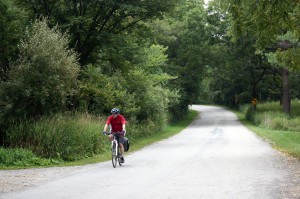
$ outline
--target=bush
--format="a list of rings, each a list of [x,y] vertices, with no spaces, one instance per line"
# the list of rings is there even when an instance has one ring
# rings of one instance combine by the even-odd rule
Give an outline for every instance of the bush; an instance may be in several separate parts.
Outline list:
[[[77,91],[77,78],[79,70],[79,66],[77,62],[77,57],[76,53],[68,48],[69,39],[67,35],[60,33],[56,26],[52,29],[49,28],[46,20],[34,22],[31,30],[26,32],[26,39],[19,44],[20,58],[12,68],[9,74],[9,80],[1,86],[3,90],[0,94],[6,109],[5,111],[10,114],[12,118],[32,117],[32,116],[36,117],[50,113],[60,111],[65,108],[68,104],[70,97]]]
[[[252,122],[255,123],[256,110],[252,107],[254,106],[248,106],[247,110],[245,114],[245,116],[247,120]]]

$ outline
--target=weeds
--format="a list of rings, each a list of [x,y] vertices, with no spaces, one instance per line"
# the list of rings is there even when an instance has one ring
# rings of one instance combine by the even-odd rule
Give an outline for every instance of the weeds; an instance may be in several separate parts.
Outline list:
[[[61,162],[58,160],[41,158],[34,155],[32,151],[31,150],[18,148],[16,149],[8,149],[0,148],[0,167],[13,166],[17,167],[20,166],[22,167],[32,165],[39,166],[43,166],[59,164]]]
[[[104,149],[103,145],[104,145],[103,141],[99,137],[100,128],[101,130],[99,119],[96,118],[87,114],[77,114],[75,115],[58,115],[51,117],[43,118],[36,122],[24,121],[20,124],[12,127],[8,131],[10,146],[26,148],[31,149],[32,151],[40,156],[47,158],[61,159],[66,161],[70,161],[86,157],[87,156],[91,156],[96,153],[100,153]]]

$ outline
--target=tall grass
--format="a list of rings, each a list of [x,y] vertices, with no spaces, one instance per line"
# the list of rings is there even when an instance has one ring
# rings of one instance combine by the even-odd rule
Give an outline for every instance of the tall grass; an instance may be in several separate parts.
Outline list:
[[[8,138],[10,146],[30,149],[42,157],[60,159],[70,161],[93,155],[94,153],[99,153],[105,149],[104,141],[100,139],[99,134],[102,128],[99,119],[93,116],[86,114],[77,114],[73,115],[55,115],[57,116],[43,118],[38,121],[33,122],[29,121],[25,121],[8,129]]]
[[[300,131],[300,102],[298,101],[293,101],[291,105],[291,114],[289,115],[285,114],[282,109],[282,106],[278,103],[280,102],[269,102],[257,105],[257,110],[254,110],[248,105],[242,107],[241,110],[245,114],[245,118],[250,121],[254,124],[261,127],[268,129],[278,130],[299,131]]]
[[[281,151],[285,152],[294,156],[300,159],[300,102],[297,100],[293,100],[291,106],[291,114],[289,115],[283,113],[282,106],[279,105],[279,102],[269,102],[257,105],[257,110],[253,110],[249,105],[241,107],[241,111],[244,115],[245,119],[251,122],[251,123],[244,122],[245,125],[260,136],[272,142],[273,146]],[[239,118],[243,119],[240,113],[238,113]]]
[[[103,154],[110,150],[110,143],[107,137],[101,134],[106,118],[106,116],[97,117],[93,115],[78,113],[75,114],[60,114],[49,117],[44,117],[37,121],[32,121],[24,120],[16,125],[10,127],[7,131],[9,146],[12,148],[22,148],[30,150],[39,157],[58,160],[59,161],[71,161],[83,159],[87,157],[91,157],[96,154]],[[128,138],[134,143],[138,140],[152,136],[159,133],[164,127],[157,125],[150,121],[147,121],[141,124],[137,123],[137,121],[131,120],[127,123]]]

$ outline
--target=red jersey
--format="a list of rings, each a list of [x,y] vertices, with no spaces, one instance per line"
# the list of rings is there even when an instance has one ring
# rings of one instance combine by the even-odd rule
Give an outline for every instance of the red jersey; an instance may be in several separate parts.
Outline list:
[[[109,124],[107,125],[111,124],[112,131],[115,132],[120,132],[124,129],[122,129],[122,125],[126,123],[126,121],[124,117],[121,115],[119,113],[115,119],[112,115],[108,117],[107,122],[106,120],[106,124]]]

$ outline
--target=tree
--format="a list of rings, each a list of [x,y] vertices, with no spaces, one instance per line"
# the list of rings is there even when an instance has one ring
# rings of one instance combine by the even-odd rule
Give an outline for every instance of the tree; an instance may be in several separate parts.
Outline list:
[[[258,95],[262,87],[261,81],[274,71],[264,56],[255,52],[256,48],[254,47],[255,39],[253,35],[241,35],[233,40],[231,36],[227,33],[231,22],[230,14],[228,12],[228,5],[225,6],[226,1],[212,1],[207,8],[207,19],[206,28],[207,34],[211,37],[208,39],[209,43],[209,48],[207,48],[209,60],[207,62],[207,73],[204,78],[204,83],[201,92],[205,92],[201,97],[201,101],[213,102],[220,104],[225,104],[231,106],[236,105],[236,103],[249,103],[253,97],[258,98]]]
[[[278,36],[283,35],[289,31],[295,32],[299,36],[298,19],[300,6],[298,1],[294,0],[272,1],[258,1],[254,0],[248,1],[234,1],[230,0],[230,11],[232,18],[232,22],[233,22],[231,31],[236,38],[242,35],[252,35],[256,38],[255,46],[258,52],[266,52],[275,45],[281,51],[287,48],[286,41],[278,40]],[[283,92],[282,103],[284,112],[288,114],[290,113],[290,94],[288,82],[288,76],[291,65],[282,65]],[[296,51],[291,50],[284,54],[289,54]],[[296,66],[299,70],[300,65]],[[298,61],[294,61],[294,63],[298,63]]]
[[[10,62],[16,60],[15,57],[17,57],[17,45],[19,41],[22,37],[25,27],[26,23],[26,13],[18,7],[14,5],[12,1],[2,0],[0,3],[0,11],[1,15],[0,22],[0,44],[1,42],[0,49],[0,81],[6,81],[8,73],[10,66]]]
[[[179,78],[171,81],[172,86],[180,91],[180,101],[179,106],[173,107],[171,111],[178,118],[186,113],[188,109],[188,104],[191,104],[197,100],[200,94],[200,85],[204,75],[205,67],[209,58],[209,53],[208,49],[209,37],[206,30],[206,19],[204,7],[204,2],[201,0],[189,0],[177,5],[173,12],[166,15],[164,20],[157,21],[151,26],[154,30],[160,44],[168,46],[168,56],[169,60],[167,66],[164,70],[170,74],[178,77]]]
[[[5,103],[7,114],[11,115],[13,118],[36,117],[54,112],[60,111],[68,105],[69,97],[73,95],[77,89],[77,78],[79,70],[79,66],[77,62],[77,55],[73,50],[68,48],[69,42],[68,35],[60,33],[56,26],[50,30],[45,19],[32,24],[31,30],[26,31],[26,39],[22,41],[19,47],[20,55],[18,60],[9,73],[9,80],[3,84],[3,96],[1,97]]]
[[[80,57],[80,63],[83,65],[94,62],[97,58],[97,53],[105,46],[110,45],[110,40],[112,36],[120,33],[133,30],[136,28],[142,28],[141,21],[144,21],[158,17],[162,17],[163,13],[173,8],[177,1],[178,0],[171,0],[163,1],[155,0],[151,1],[137,0],[124,0],[120,1],[110,0],[105,0],[101,1],[97,0],[93,0],[87,1],[83,0],[71,1],[67,0],[53,1],[44,1],[41,3],[38,1],[27,1],[19,0],[20,4],[32,11],[33,17],[45,16],[54,24],[58,23],[59,27],[70,32],[72,41],[72,46],[74,46]]]
[[[123,113],[131,120],[138,122],[143,122],[148,124],[156,130],[160,129],[165,126],[169,118],[168,109],[170,106],[177,105],[178,99],[177,91],[168,87],[168,81],[175,78],[162,71],[167,62],[166,49],[160,45],[148,43],[144,40],[132,35],[120,34],[120,37],[114,37],[113,43],[120,44],[102,51],[101,60],[97,65],[87,67],[84,71],[82,79],[80,82],[81,91],[80,100],[80,104],[85,106],[89,112],[106,113],[114,106],[121,108]]]

